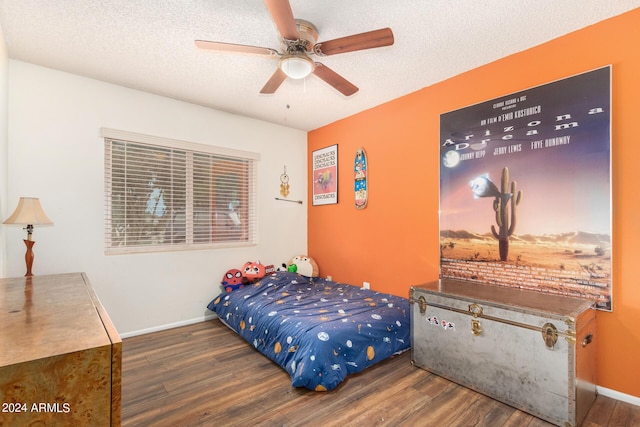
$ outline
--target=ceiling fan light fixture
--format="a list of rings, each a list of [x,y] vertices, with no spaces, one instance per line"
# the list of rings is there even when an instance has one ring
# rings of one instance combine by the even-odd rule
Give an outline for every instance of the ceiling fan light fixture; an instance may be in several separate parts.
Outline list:
[[[289,77],[293,79],[303,79],[309,75],[314,70],[315,66],[313,60],[304,54],[289,54],[282,57],[279,64],[280,69]]]

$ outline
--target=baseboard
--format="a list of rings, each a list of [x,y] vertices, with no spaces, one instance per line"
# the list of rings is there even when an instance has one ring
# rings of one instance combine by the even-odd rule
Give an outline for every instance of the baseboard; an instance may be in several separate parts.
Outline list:
[[[605,388],[600,386],[596,386],[596,390],[598,394],[604,396],[635,405],[640,406],[640,397],[638,397],[622,393],[615,390]]]
[[[131,337],[160,331],[193,324],[217,318],[217,315],[212,313],[213,314],[207,314],[202,317],[193,318],[173,323],[161,325],[149,328],[119,334],[122,339]]]

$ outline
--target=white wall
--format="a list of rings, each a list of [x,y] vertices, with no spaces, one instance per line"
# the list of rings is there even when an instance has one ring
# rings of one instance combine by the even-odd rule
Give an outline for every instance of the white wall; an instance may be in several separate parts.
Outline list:
[[[8,206],[7,197],[7,168],[8,164],[7,155],[7,102],[7,85],[8,63],[8,55],[3,35],[0,27],[0,222],[12,213],[13,208]],[[6,250],[4,249],[6,245],[6,234],[0,225],[0,278],[6,274]]]
[[[240,268],[245,261],[252,260],[278,264],[297,254],[306,252],[307,148],[305,132],[214,110],[9,59],[8,88],[8,204],[13,207],[21,196],[39,197],[46,213],[56,224],[52,227],[36,227],[33,272],[37,275],[85,271],[121,335],[128,335],[204,319],[207,303],[219,292],[222,276],[229,268]],[[109,128],[260,153],[258,172],[259,243],[257,247],[128,255],[104,255],[104,145],[99,133],[101,127]],[[6,227],[7,276],[24,276],[24,232],[18,227]],[[291,180],[291,198],[305,200],[304,205],[278,201],[280,177],[285,164]]]

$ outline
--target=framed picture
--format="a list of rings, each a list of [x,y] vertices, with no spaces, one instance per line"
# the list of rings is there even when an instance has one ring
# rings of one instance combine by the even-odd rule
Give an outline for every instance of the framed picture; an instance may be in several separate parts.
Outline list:
[[[441,169],[440,176],[440,275],[446,277],[592,299],[601,310],[612,311],[611,198],[611,66],[601,68],[507,95],[440,115]]]
[[[313,195],[312,206],[321,205],[334,204],[338,203],[338,144],[312,151]]]

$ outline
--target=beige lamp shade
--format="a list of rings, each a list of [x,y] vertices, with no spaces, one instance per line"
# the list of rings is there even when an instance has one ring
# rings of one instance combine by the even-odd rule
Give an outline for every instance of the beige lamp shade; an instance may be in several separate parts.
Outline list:
[[[15,210],[11,216],[2,223],[4,224],[27,225],[53,225],[53,223],[44,212],[38,198],[25,197],[21,197]]]

